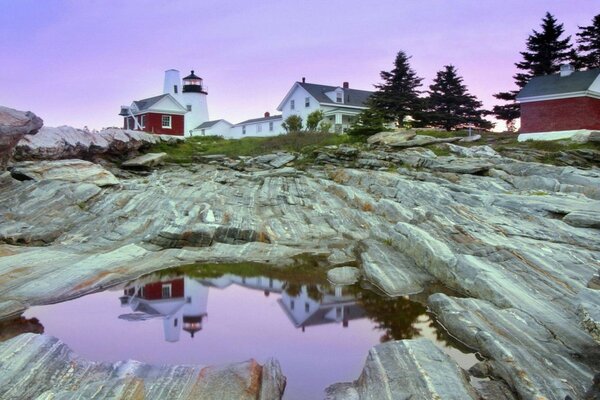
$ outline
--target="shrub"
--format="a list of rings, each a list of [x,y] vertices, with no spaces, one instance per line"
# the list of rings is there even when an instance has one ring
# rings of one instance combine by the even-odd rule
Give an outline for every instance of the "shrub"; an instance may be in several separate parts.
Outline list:
[[[291,115],[282,123],[282,127],[284,128],[287,133],[294,132],[300,132],[302,129],[302,119],[300,116],[296,115]]]

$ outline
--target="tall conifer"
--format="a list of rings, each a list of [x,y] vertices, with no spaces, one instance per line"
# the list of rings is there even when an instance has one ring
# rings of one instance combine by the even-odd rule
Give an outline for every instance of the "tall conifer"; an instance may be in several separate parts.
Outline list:
[[[580,54],[577,59],[577,66],[581,68],[585,68],[589,69],[594,68],[600,68],[600,13],[593,18],[592,25],[589,26],[579,27],[580,31],[577,35],[578,50]]]

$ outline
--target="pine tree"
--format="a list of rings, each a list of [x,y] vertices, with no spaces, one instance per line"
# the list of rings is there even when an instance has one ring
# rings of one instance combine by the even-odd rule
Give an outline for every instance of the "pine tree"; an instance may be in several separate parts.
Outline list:
[[[516,63],[516,67],[523,72],[519,72],[513,76],[518,89],[513,91],[496,93],[494,97],[500,100],[512,102],[510,104],[502,105],[498,105],[493,108],[494,113],[498,119],[505,120],[509,126],[520,116],[519,106],[514,103],[517,94],[528,82],[533,76],[546,75],[558,72],[561,64],[566,61],[574,61],[575,54],[570,43],[570,35],[564,39],[560,39],[564,32],[563,24],[558,24],[554,16],[547,12],[543,19],[540,32],[533,30],[533,34],[528,37],[526,43],[527,51],[519,52],[523,57],[523,61]]]
[[[383,116],[386,121],[390,122],[394,121],[401,125],[406,117],[411,116],[417,120],[421,114],[423,103],[419,97],[420,91],[417,89],[421,86],[422,78],[418,77],[409,64],[409,58],[403,51],[399,51],[394,62],[394,68],[390,71],[382,71],[380,74],[383,83],[374,86],[379,90],[374,92],[370,100],[372,108]]]
[[[594,68],[600,68],[600,13],[593,18],[592,25],[578,28],[581,30],[577,34],[578,51],[581,53],[577,59],[577,66],[580,68],[585,68],[589,69]]]
[[[468,93],[468,89],[463,83],[463,78],[458,75],[455,67],[451,65],[446,65],[443,70],[438,72],[436,77],[429,88],[429,96],[427,100],[427,110],[426,119],[429,125],[443,128],[449,131],[465,125],[473,125],[479,128],[489,129],[493,127],[492,123],[482,118],[487,112],[481,109],[482,103],[474,96]]]

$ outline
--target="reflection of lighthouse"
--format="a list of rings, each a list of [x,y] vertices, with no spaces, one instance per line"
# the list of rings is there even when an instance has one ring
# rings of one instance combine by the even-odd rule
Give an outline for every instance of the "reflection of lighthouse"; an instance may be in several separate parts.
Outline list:
[[[183,330],[188,331],[193,339],[194,334],[202,329],[202,320],[207,314],[208,288],[204,286],[195,280],[186,277],[184,279],[184,283],[186,302],[182,310]]]
[[[124,295],[120,298],[122,306],[130,306],[133,313],[119,316],[119,318],[131,321],[138,321],[161,317],[163,321],[164,339],[169,342],[179,342],[181,328],[192,335],[202,329],[202,320],[207,314],[208,288],[195,280],[187,277],[157,281],[148,283],[138,282],[124,289]]]

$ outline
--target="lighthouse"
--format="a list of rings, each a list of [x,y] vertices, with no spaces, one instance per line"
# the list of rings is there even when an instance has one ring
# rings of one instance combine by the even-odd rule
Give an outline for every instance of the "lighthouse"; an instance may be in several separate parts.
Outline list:
[[[207,89],[203,83],[203,79],[195,74],[193,69],[190,74],[183,79],[180,102],[188,111],[185,115],[185,136],[191,135],[191,131],[203,123],[209,120],[208,116],[207,99]]]

